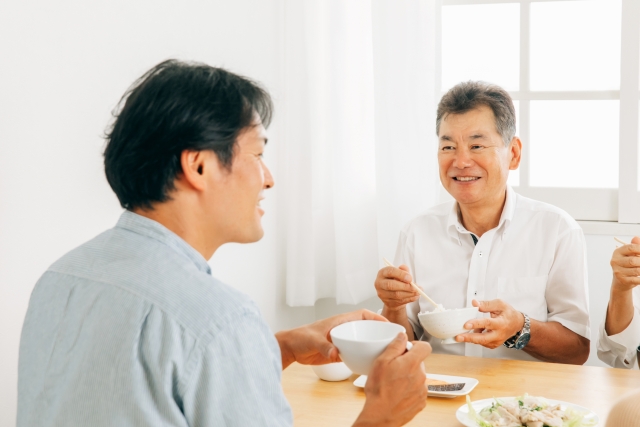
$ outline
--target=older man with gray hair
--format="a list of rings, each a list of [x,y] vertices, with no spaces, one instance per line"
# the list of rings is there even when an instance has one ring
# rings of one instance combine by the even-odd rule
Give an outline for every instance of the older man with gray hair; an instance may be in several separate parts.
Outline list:
[[[522,142],[515,134],[515,109],[509,94],[500,87],[482,82],[464,82],[450,89],[440,101],[437,112],[438,158],[440,178],[443,186],[455,200],[436,206],[409,222],[400,233],[395,260],[399,268],[385,267],[378,272],[375,285],[379,297],[384,303],[382,314],[391,321],[404,326],[409,335],[430,342],[435,352],[459,355],[582,364],[588,359],[590,342],[587,273],[584,236],[578,224],[568,214],[557,207],[523,197],[507,185],[508,171],[517,169],[521,160]],[[417,314],[434,308],[409,285],[412,279],[435,300],[450,309],[475,306],[486,316],[468,320],[464,328],[475,331],[455,337],[458,344],[443,344],[424,331]]]

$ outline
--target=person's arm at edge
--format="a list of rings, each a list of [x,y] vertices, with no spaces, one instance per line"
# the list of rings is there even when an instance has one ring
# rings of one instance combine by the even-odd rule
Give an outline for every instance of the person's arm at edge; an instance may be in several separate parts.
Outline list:
[[[612,281],[610,291],[610,297],[604,321],[600,328],[598,343],[598,357],[610,366],[628,369],[635,365],[636,349],[640,341],[640,304],[638,283],[640,282],[640,237],[634,237],[629,245],[624,245],[613,252],[611,261],[612,273]]]
[[[605,330],[608,336],[616,335],[624,331],[632,322],[634,315],[633,295],[632,290],[627,290],[619,289],[615,284],[616,280],[614,279],[611,289],[605,324]]]
[[[613,367],[625,369],[631,369],[635,367],[638,358],[637,353],[637,349],[640,342],[640,289],[637,288],[633,290],[633,313],[630,323],[625,327],[621,330],[617,331],[611,327],[608,331],[615,331],[615,334],[610,334],[607,330],[607,318],[618,315],[617,313],[609,308],[599,329],[597,348],[597,352],[599,359]],[[616,308],[610,302],[610,307]]]
[[[616,335],[624,331],[632,322],[634,315],[633,289],[640,283],[640,248],[640,237],[633,237],[631,244],[623,246],[615,250],[610,263],[612,268],[613,275],[610,293],[610,300],[607,309],[607,313],[605,323],[605,330],[608,336]]]

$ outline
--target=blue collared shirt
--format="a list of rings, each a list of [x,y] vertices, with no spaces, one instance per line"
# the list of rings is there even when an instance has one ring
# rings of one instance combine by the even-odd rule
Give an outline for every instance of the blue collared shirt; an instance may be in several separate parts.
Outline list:
[[[292,425],[292,414],[281,388],[281,356],[278,344],[255,304],[245,295],[213,278],[207,261],[182,239],[153,220],[125,210],[116,226],[65,255],[46,271],[34,288],[23,328],[20,346],[18,392],[18,426],[288,426]]]

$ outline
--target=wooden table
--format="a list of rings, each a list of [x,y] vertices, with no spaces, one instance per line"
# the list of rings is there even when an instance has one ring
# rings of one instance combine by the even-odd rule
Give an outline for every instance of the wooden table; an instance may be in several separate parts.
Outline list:
[[[632,390],[640,389],[640,371],[534,362],[466,357],[433,354],[424,362],[428,373],[471,377],[479,380],[479,385],[469,394],[472,400],[495,397],[520,395],[526,392],[531,395],[566,401],[589,408],[597,413],[602,427],[610,410],[619,397]],[[343,382],[326,382],[318,379],[310,367],[293,363],[283,373],[282,386],[293,410],[296,427],[315,426],[350,426],[357,417],[363,406],[365,399],[363,390],[353,385],[356,375]],[[464,397],[450,399],[429,397],[427,407],[406,425],[432,427],[462,426],[455,418],[455,411],[466,402]]]

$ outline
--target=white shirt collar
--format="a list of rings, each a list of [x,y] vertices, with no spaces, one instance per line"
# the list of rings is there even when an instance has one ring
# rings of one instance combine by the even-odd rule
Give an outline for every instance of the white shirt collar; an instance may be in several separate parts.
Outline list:
[[[512,221],[516,204],[516,193],[510,186],[506,186],[506,198],[505,203],[497,229],[502,228],[503,232],[501,234],[503,237],[508,227]],[[457,201],[453,203],[452,209],[449,214],[447,224],[447,230],[450,236],[455,239],[461,244],[460,234],[471,234],[462,224],[460,220],[460,211]]]

